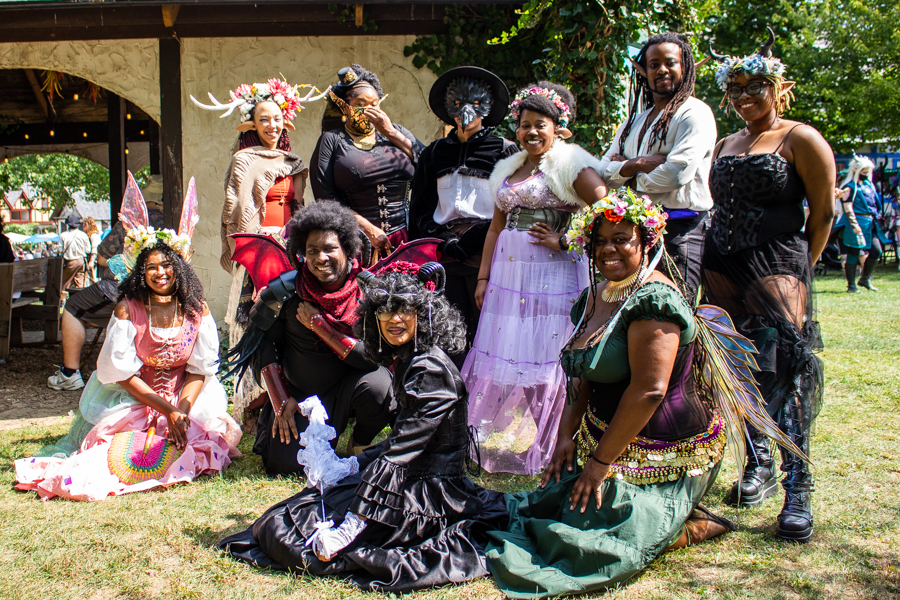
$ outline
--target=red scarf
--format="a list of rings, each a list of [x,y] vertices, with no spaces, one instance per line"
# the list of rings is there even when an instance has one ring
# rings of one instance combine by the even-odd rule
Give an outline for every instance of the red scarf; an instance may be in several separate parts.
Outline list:
[[[349,335],[353,335],[353,327],[358,320],[356,312],[360,297],[360,291],[357,284],[356,277],[361,270],[356,259],[352,263],[350,273],[344,285],[338,290],[331,292],[324,290],[319,282],[309,270],[306,262],[297,280],[297,291],[300,298],[305,301],[314,303],[321,307],[326,320],[343,333]]]

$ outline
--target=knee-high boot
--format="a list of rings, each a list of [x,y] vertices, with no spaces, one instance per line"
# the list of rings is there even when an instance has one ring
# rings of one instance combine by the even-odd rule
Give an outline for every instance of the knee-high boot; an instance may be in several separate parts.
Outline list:
[[[871,282],[871,276],[875,268],[878,261],[878,256],[871,252],[867,257],[862,269],[862,273],[858,283],[859,286],[864,287],[872,291],[879,291]]]
[[[785,491],[785,502],[777,520],[777,536],[782,539],[804,543],[810,540],[813,533],[813,518],[811,504],[811,496],[813,489],[813,479],[807,462],[791,452],[781,449],[782,459],[781,469],[785,475],[782,484]],[[804,421],[798,397],[794,396],[783,406],[783,429],[791,441],[809,457],[809,426]]]
[[[844,265],[845,277],[848,284],[847,292],[851,293],[855,293],[859,292],[855,279],[856,279],[857,268],[857,264],[850,264],[849,262]]]
[[[747,462],[742,480],[735,482],[726,500],[727,503],[744,507],[753,507],[762,503],[765,499],[776,492],[777,484],[774,460],[771,450],[771,444],[768,438],[754,429],[751,429],[747,442]]]

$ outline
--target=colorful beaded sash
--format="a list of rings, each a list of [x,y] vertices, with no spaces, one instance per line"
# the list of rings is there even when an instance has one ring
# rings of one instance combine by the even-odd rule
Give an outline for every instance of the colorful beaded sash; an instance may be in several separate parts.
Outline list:
[[[695,477],[707,472],[717,464],[722,458],[727,439],[725,424],[720,414],[714,410],[712,419],[706,431],[692,437],[672,442],[660,441],[638,436],[628,445],[620,457],[615,460],[610,468],[610,477],[640,485],[675,481],[684,476]],[[608,425],[588,410],[582,420],[582,424],[575,438],[577,452],[583,463],[591,460],[591,456]]]
[[[109,470],[124,484],[131,485],[154,479],[161,479],[172,465],[183,454],[173,444],[164,438],[155,435],[155,428],[150,428],[148,432],[135,431],[121,432],[114,435],[108,451],[107,460]]]

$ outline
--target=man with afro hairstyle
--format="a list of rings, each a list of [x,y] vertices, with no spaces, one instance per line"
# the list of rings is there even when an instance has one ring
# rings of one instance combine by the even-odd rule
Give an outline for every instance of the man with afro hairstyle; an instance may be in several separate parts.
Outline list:
[[[668,214],[665,239],[666,249],[685,282],[685,294],[689,302],[694,303],[700,279],[700,265],[704,237],[713,203],[708,186],[708,176],[717,133],[713,112],[706,104],[693,96],[696,72],[691,48],[683,34],[668,32],[651,36],[644,44],[634,63],[632,82],[634,98],[627,120],[619,128],[612,144],[602,159],[602,176],[612,189],[627,185],[640,194],[646,194],[656,204],[662,205]]]
[[[299,435],[309,422],[298,410],[298,402],[314,395],[319,397],[328,413],[328,421],[340,437],[352,417],[356,419],[350,446],[351,452],[358,453],[370,445],[375,436],[391,423],[395,411],[390,372],[366,356],[364,344],[352,334],[361,293],[356,281],[360,269],[356,258],[362,246],[355,215],[335,201],[320,201],[300,209],[288,224],[288,256],[294,268],[269,282],[251,311],[251,325],[230,354],[236,372],[252,367],[269,400],[261,408],[253,451],[262,457],[266,472],[271,475],[294,473],[302,470],[296,458],[300,445]]]

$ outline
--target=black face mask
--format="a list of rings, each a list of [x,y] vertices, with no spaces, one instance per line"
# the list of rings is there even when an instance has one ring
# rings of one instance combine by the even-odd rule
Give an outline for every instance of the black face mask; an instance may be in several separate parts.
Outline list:
[[[466,77],[452,80],[448,87],[445,96],[445,106],[450,116],[458,120],[459,125],[463,131],[478,117],[484,119],[491,112],[492,96],[490,88],[484,81]]]

